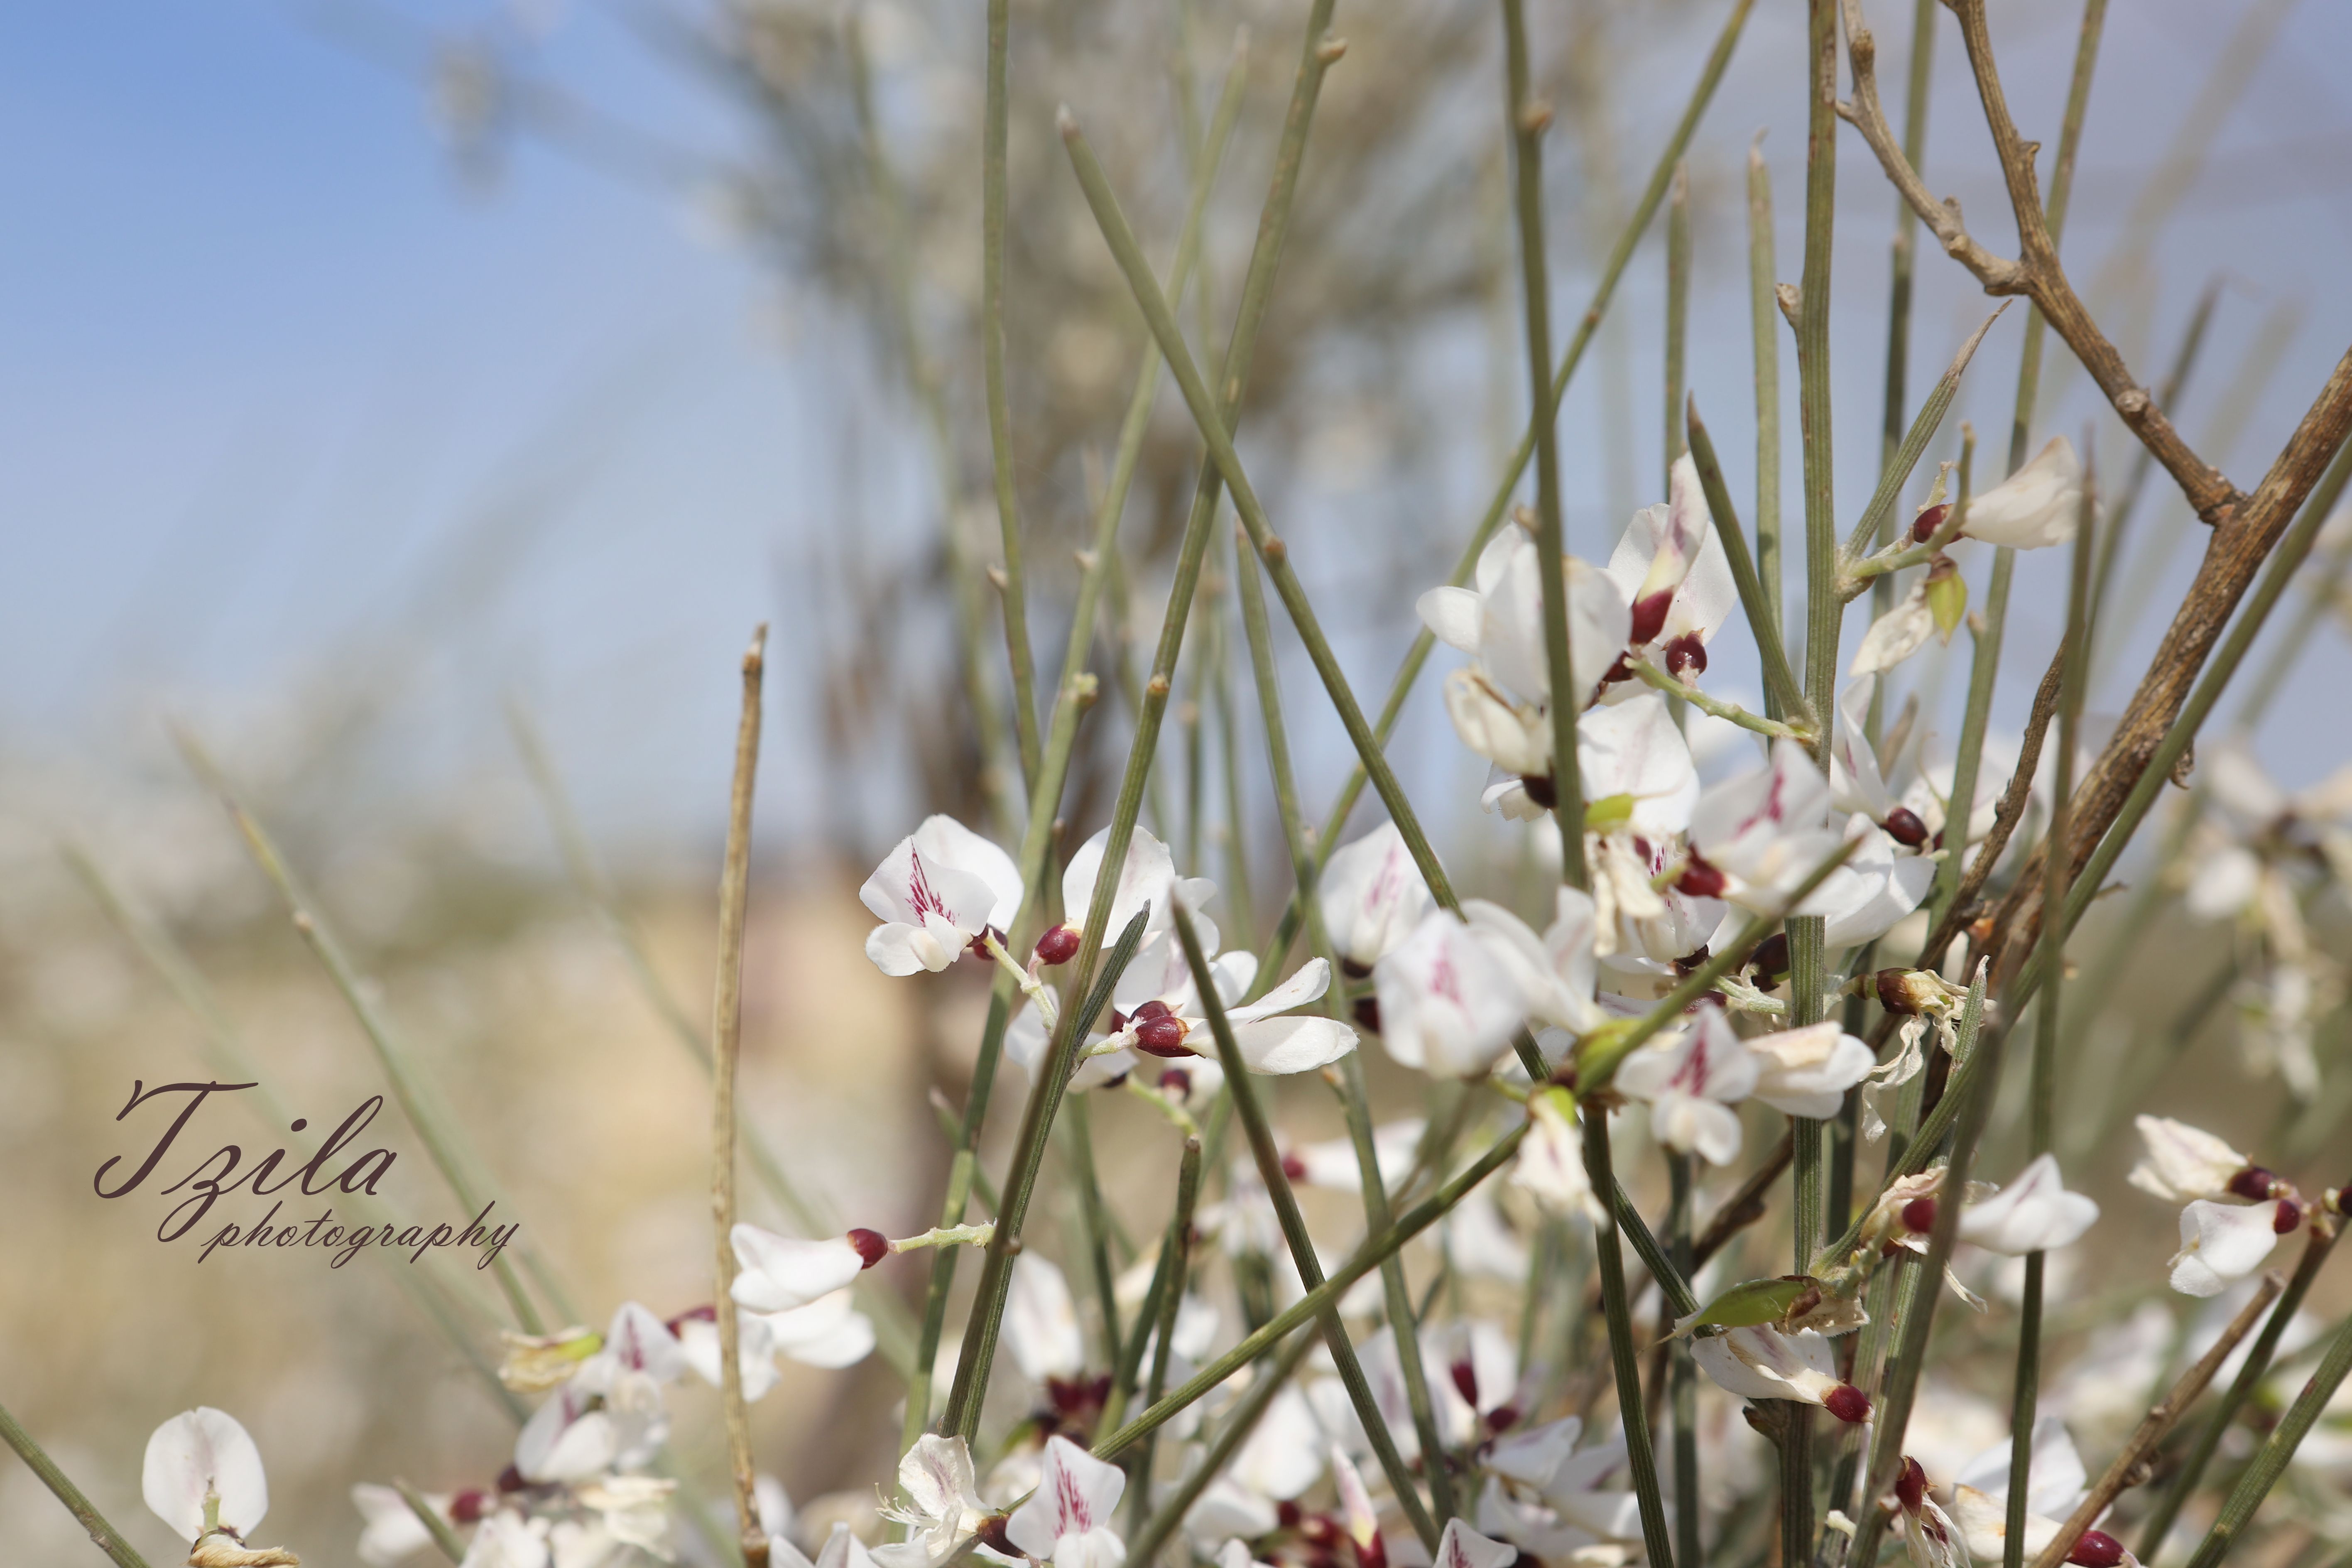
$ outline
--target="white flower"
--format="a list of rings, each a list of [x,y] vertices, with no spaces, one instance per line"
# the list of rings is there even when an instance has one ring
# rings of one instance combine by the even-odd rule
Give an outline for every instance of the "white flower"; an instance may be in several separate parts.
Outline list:
[[[460,1568],[547,1568],[550,1563],[549,1521],[543,1519],[525,1520],[520,1513],[502,1510],[484,1520],[477,1530]]]
[[[2086,1494],[2088,1473],[2063,1420],[2047,1413],[2037,1417],[2030,1438],[2026,1480],[2028,1514],[2059,1520],[2070,1515]],[[2006,1437],[1972,1456],[1958,1471],[1955,1483],[1971,1488],[1998,1504],[2006,1505],[2013,1458],[2012,1443]],[[1988,1555],[1998,1560],[2000,1554],[1998,1543]],[[2042,1542],[2029,1547],[2030,1552],[2039,1552]]]
[[[231,1415],[211,1407],[197,1407],[165,1421],[150,1436],[142,1468],[142,1496],[148,1507],[176,1536],[193,1542],[206,1531],[206,1496],[217,1498],[216,1525],[242,1537],[258,1524],[268,1508],[268,1484],[258,1449],[244,1427]]]
[[[1256,973],[1255,956],[1236,951],[1221,955],[1209,963],[1237,1051],[1251,1072],[1284,1074],[1312,1070],[1337,1060],[1355,1048],[1359,1038],[1351,1026],[1322,1015],[1287,1016],[1326,995],[1330,981],[1328,963],[1317,957],[1254,1002],[1240,1004]],[[1155,940],[1156,952],[1139,953],[1114,992],[1115,1005],[1129,1021],[1116,1042],[1160,1057],[1217,1056],[1205,1008],[1181,944],[1172,932]],[[1214,927],[1195,917],[1195,932],[1206,951],[1213,951]]]
[[[1117,939],[1139,910],[1150,910],[1145,931],[1149,935],[1169,931],[1174,900],[1181,897],[1188,910],[1197,910],[1214,895],[1214,883],[1205,879],[1178,879],[1170,848],[1144,828],[1134,827],[1103,937],[1106,945]],[[1071,858],[1062,879],[1066,920],[1076,928],[1089,911],[1109,834],[1108,826],[1088,838]]]
[[[1544,1089],[1530,1098],[1528,1107],[1529,1126],[1514,1163],[1511,1182],[1528,1194],[1548,1215],[1563,1219],[1580,1213],[1598,1224],[1607,1213],[1594,1196],[1583,1158],[1575,1102],[1565,1089]]]
[[[1543,628],[1540,570],[1535,542],[1522,528],[1499,530],[1482,552],[1471,589],[1436,588],[1423,595],[1416,606],[1423,620],[1441,641],[1474,656],[1507,704],[1515,700],[1541,710],[1550,697],[1549,669]],[[1570,556],[1563,560],[1573,680],[1580,710],[1624,647],[1631,618],[1622,592],[1608,575]],[[1542,767],[1519,771],[1549,772],[1547,745]]]
[[[1319,879],[1318,896],[1326,933],[1343,965],[1366,972],[1384,955],[1403,942],[1433,902],[1402,837],[1392,822],[1385,823],[1332,853]]]
[[[573,1489],[573,1501],[597,1513],[596,1526],[618,1546],[637,1548],[661,1561],[671,1562],[671,1500],[678,1483],[673,1479],[635,1475],[601,1476]]]
[[[1530,973],[1529,952],[1542,963],[1542,944],[1514,915],[1496,905],[1474,900],[1465,901],[1462,918],[1440,909],[1425,916],[1408,939],[1377,963],[1374,974],[1383,1044],[1391,1058],[1437,1077],[1469,1077],[1484,1073],[1502,1054],[1528,1015],[1537,976]]]
[[[2066,437],[2053,437],[2036,456],[2000,485],[1969,502],[1961,532],[1969,537],[2016,549],[2034,549],[2063,543],[2074,537],[2081,510],[2083,476],[2079,459]]]
[[[740,1222],[730,1233],[739,1268],[730,1292],[736,1302],[757,1312],[782,1312],[799,1308],[848,1286],[863,1269],[881,1257],[887,1243],[871,1231],[824,1240],[788,1237]]]
[[[1321,1430],[1305,1394],[1295,1385],[1279,1392],[1234,1457],[1225,1478],[1260,1496],[1279,1502],[1297,1499],[1319,1479],[1324,1469]]]
[[[1663,694],[1643,688],[1611,707],[1591,710],[1580,719],[1578,749],[1581,794],[1590,804],[1625,796],[1631,803],[1630,828],[1635,832],[1664,837],[1687,829],[1701,790],[1689,746]]]
[[[771,1539],[771,1568],[875,1568],[881,1557],[869,1550],[851,1531],[847,1524],[837,1520],[814,1563],[788,1540]]]
[[[799,1308],[759,1316],[758,1320],[768,1343],[764,1354],[779,1354],[802,1364],[823,1369],[836,1369],[854,1364],[871,1353],[877,1341],[872,1319],[855,1310],[852,1289],[845,1288]],[[742,1348],[747,1356],[756,1352],[749,1341]]]
[[[2171,1289],[2196,1298],[2219,1295],[2233,1281],[2252,1272],[2267,1257],[2278,1239],[2277,1220],[2294,1206],[2289,1202],[2231,1205],[2200,1198],[2184,1206],[2179,1220],[2181,1247],[2169,1261]]]
[[[2176,1120],[2142,1114],[2135,1119],[2147,1152],[2128,1174],[2132,1185],[2168,1202],[2231,1197],[2235,1179],[2252,1166],[2250,1159],[2213,1134]]]
[[[1051,1377],[1071,1378],[1085,1368],[1085,1351],[1075,1303],[1063,1270],[1040,1254],[1024,1249],[1013,1261],[1005,1303],[1003,1329],[1006,1343],[1024,1374],[1032,1383],[1042,1384]]]
[[[1618,1068],[1612,1085],[1625,1095],[1649,1102],[1653,1134],[1663,1145],[1684,1153],[1697,1152],[1717,1166],[1729,1163],[1738,1154],[1741,1141],[1739,1118],[1732,1107],[1753,1092],[1760,1079],[1760,1067],[1718,1008],[1702,1007],[1695,1025],[1675,1041],[1634,1051]]]
[[[1846,1091],[1870,1074],[1877,1063],[1866,1042],[1847,1033],[1835,1022],[1826,1022],[1801,1028],[1772,1033],[1746,1040],[1746,1047],[1758,1058],[1759,1075],[1751,1095],[1786,1114],[1820,1120],[1838,1114]]]
[[[1822,1406],[1845,1423],[1857,1423],[1868,1419],[1870,1405],[1865,1395],[1836,1377],[1834,1351],[1828,1339],[1810,1329],[1790,1334],[1769,1325],[1735,1328],[1718,1336],[1693,1338],[1690,1344],[1695,1362],[1717,1385],[1742,1398],[1792,1400]]]
[[[928,1559],[939,1559],[980,1527],[988,1511],[978,1494],[972,1461],[964,1438],[926,1433],[903,1456],[898,1469],[898,1483],[908,1500],[905,1507],[883,1507],[884,1517],[910,1526],[910,1542],[921,1542]]]
[[[1828,783],[1800,744],[1785,739],[1775,741],[1767,766],[1705,789],[1693,813],[1689,840],[1706,866],[1724,875],[1722,897],[1753,910],[1777,914],[1786,896],[1839,847],[1839,834],[1825,825],[1831,799]]]
[[[866,954],[885,973],[896,976],[945,970],[986,930],[1006,931],[1015,919],[1024,893],[1023,881],[1010,855],[947,816],[934,815],[897,845],[859,890],[860,900],[883,923],[866,938]]]
[[[1447,1521],[1432,1568],[1505,1568],[1518,1557],[1518,1550],[1509,1543],[1483,1535],[1457,1517]]]
[[[2012,1257],[2060,1249],[2078,1239],[2099,1218],[2099,1205],[2086,1195],[2065,1191],[2055,1157],[2045,1152],[2030,1163],[2012,1183],[1989,1198],[1969,1204],[1958,1224],[1958,1238],[1992,1252]]]
[[[1124,1489],[1127,1476],[1118,1467],[1096,1458],[1063,1436],[1055,1436],[1045,1443],[1042,1477],[1034,1492],[1006,1521],[1006,1535],[1012,1544],[1035,1560],[1055,1562],[1060,1568],[1118,1568],[1126,1557],[1124,1543],[1109,1524]]]
[[[1927,1477],[1917,1460],[1906,1455],[1895,1491],[1903,1516],[1905,1552],[1916,1568],[1969,1568],[1970,1558],[1958,1524],[1929,1496]]]
[[[1923,575],[1896,605],[1874,620],[1861,640],[1848,671],[1851,677],[1867,679],[1890,669],[1919,650],[1936,632],[1936,621],[1928,597],[1927,578]]]
[[[1738,605],[1737,589],[1713,522],[1694,462],[1686,455],[1675,460],[1669,474],[1669,501],[1637,511],[1613,552],[1607,571],[1630,606],[1625,658],[1652,658],[1675,678],[1692,681],[1707,668],[1705,648]],[[1612,681],[1602,687],[1603,700],[1646,689]]]
[[[1824,915],[1824,948],[1832,953],[1875,940],[1916,908],[1933,885],[1937,862],[1899,849],[1892,837],[1859,812],[1847,818],[1843,836],[1859,846],[1804,905],[1805,912]]]
[[[1352,1137],[1343,1137],[1297,1147],[1284,1156],[1285,1170],[1294,1183],[1327,1190],[1352,1193],[1362,1191],[1360,1163]],[[1372,1140],[1375,1163],[1384,1186],[1391,1192],[1414,1164],[1427,1124],[1422,1118],[1412,1118],[1386,1123],[1373,1130]]]
[[[1829,777],[1832,804],[1840,811],[1864,814],[1874,822],[1885,822],[1895,805],[1883,776],[1877,756],[1867,737],[1866,719],[1877,686],[1874,674],[1851,680],[1838,698],[1829,755]]]
[[[351,1498],[364,1522],[355,1551],[367,1568],[390,1568],[434,1544],[432,1534],[399,1491],[390,1487],[363,1482],[352,1486]],[[446,1494],[422,1494],[428,1507],[446,1520],[450,1517],[450,1497]]]

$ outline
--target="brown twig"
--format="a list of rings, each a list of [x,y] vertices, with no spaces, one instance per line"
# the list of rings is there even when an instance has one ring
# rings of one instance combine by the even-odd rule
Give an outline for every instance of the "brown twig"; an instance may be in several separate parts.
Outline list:
[[[736,1082],[741,1031],[741,979],[747,904],[751,809],[761,731],[764,648],[768,627],[761,623],[743,658],[741,709],[737,739],[728,833],[720,889],[720,919],[713,1025],[714,1083],[712,1192],[716,1300],[725,1425],[738,1511],[740,1542],[746,1568],[769,1568],[768,1539],[759,1521],[747,1409],[740,1373],[738,1317],[731,1305],[730,1289],[737,1268],[730,1239],[736,1214]]]
[[[2100,330],[2066,277],[2044,215],[2034,160],[2040,145],[2022,137],[2010,113],[1992,54],[1982,0],[1944,0],[1958,22],[2020,233],[2021,257],[2011,259],[1996,255],[1969,235],[1957,198],[1936,199],[1906,157],[1879,102],[1874,76],[1874,42],[1862,16],[1860,0],[1843,0],[1853,98],[1837,103],[1838,113],[1859,130],[1888,178],[1948,254],[1966,267],[1990,295],[2022,295],[2032,300],[2092,376],[2125,424],[2177,480],[2196,513],[2209,524],[2220,525],[2244,499],[2222,473],[2190,449],[2148,390],[2134,379],[2121,354]]]
[[[2278,1270],[2266,1271],[2255,1294],[2224,1331],[2220,1338],[2144,1418],[2106,1470],[2035,1560],[2032,1568],[2058,1568],[2079,1540],[2123,1491],[2145,1479],[2147,1462],[2180,1415],[2201,1394],[2228,1358],[2285,1287],[2285,1279]]]

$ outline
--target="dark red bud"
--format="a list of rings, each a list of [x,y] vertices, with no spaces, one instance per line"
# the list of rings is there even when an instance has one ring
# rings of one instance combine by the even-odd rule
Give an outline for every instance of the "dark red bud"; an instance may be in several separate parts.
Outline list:
[[[1921,1196],[1906,1202],[1900,1211],[1900,1218],[1904,1226],[1912,1232],[1926,1233],[1932,1229],[1937,1216],[1937,1200],[1932,1196]]]
[[[449,1505],[449,1516],[454,1522],[460,1525],[477,1523],[489,1510],[490,1497],[478,1489],[467,1489],[455,1495]]]
[[[1281,1159],[1281,1166],[1286,1179],[1294,1183],[1306,1181],[1308,1174],[1308,1168],[1301,1156],[1294,1152],[1285,1152]]]
[[[1891,1014],[1916,1016],[1924,1010],[1920,997],[1910,983],[1911,971],[1900,968],[1888,968],[1877,972],[1874,977],[1875,993],[1883,1009]]]
[[[2228,1184],[2228,1192],[2253,1203],[2264,1201],[2275,1194],[2280,1181],[2274,1173],[2263,1167],[2250,1166],[2235,1173]]]
[[[1694,851],[1689,854],[1684,869],[1675,881],[1675,889],[1686,895],[1700,898],[1719,898],[1728,885],[1727,876]]]
[[[1309,1545],[1325,1546],[1335,1544],[1341,1532],[1328,1516],[1321,1514],[1306,1516],[1300,1522],[1298,1529],[1301,1539]]]
[[[1706,964],[1710,956],[1708,946],[1704,944],[1696,950],[1672,961],[1672,965],[1677,975],[1686,977]],[[1722,1005],[1725,999],[1719,994],[1710,993],[1699,998],[1699,1002]]]
[[[1912,536],[1915,542],[1924,543],[1943,525],[1948,517],[1949,508],[1948,503],[1938,503],[1925,510],[1916,518],[1912,527]]]
[[[1165,1058],[1186,1057],[1196,1054],[1184,1044],[1188,1027],[1182,1018],[1163,1015],[1139,1019],[1135,1025],[1138,1048],[1150,1055]]]
[[[1157,1086],[1162,1093],[1180,1099],[1188,1095],[1192,1086],[1191,1074],[1181,1068],[1171,1068],[1162,1071],[1159,1078]]]
[[[1356,1542],[1356,1558],[1358,1568],[1386,1568],[1387,1561],[1383,1538],[1376,1531],[1369,1542]]]
[[[1381,1033],[1381,1020],[1376,993],[1367,992],[1356,996],[1351,1005],[1351,1015],[1359,1027],[1370,1034],[1378,1035]]]
[[[1155,998],[1141,1004],[1129,1017],[1129,1022],[1139,1024],[1150,1019],[1171,1016],[1171,1009],[1165,1002]]]
[[[1283,1500],[1277,1502],[1277,1528],[1295,1531],[1299,1525],[1304,1512],[1294,1500]]]
[[[981,1543],[1010,1558],[1018,1560],[1024,1554],[1011,1542],[1007,1532],[1008,1516],[1003,1513],[991,1514],[982,1521],[976,1533]]]
[[[1790,973],[1789,942],[1785,932],[1778,932],[1759,943],[1749,962],[1749,966],[1762,984],[1769,988]]]
[[[1822,1402],[1823,1407],[1842,1422],[1851,1425],[1862,1424],[1869,1418],[1871,1406],[1868,1397],[1859,1389],[1851,1384],[1843,1384],[1831,1390]]]
[[[1081,944],[1081,935],[1077,931],[1066,925],[1056,925],[1040,935],[1034,949],[1034,954],[1041,963],[1048,967],[1055,967],[1067,963],[1077,954]]]
[[[1916,1458],[1905,1455],[1895,1484],[1896,1497],[1905,1511],[1917,1514],[1925,1502],[1928,1489],[1928,1481],[1924,1468]]]
[[[2300,1205],[2293,1199],[2282,1199],[2278,1202],[2273,1223],[2274,1233],[2282,1236],[2293,1233],[2302,1224],[2302,1211]]]
[[[1916,848],[1927,841],[1928,831],[1923,820],[1906,807],[1896,805],[1891,810],[1882,825],[1888,835],[1906,847]]]
[[[1497,1433],[1507,1431],[1520,1420],[1521,1413],[1515,1405],[1506,1404],[1488,1413],[1486,1419],[1489,1428]]]
[[[1674,599],[1675,589],[1664,589],[1637,600],[1632,608],[1629,641],[1636,647],[1653,642],[1661,632]]]
[[[1599,684],[1600,689],[1635,679],[1628,655],[1621,654],[1602,678]]]
[[[1679,680],[1690,681],[1705,672],[1708,663],[1706,647],[1698,633],[1684,633],[1669,640],[1663,649],[1664,664],[1668,673]]]
[[[2086,1568],[2118,1568],[2126,1557],[2126,1549],[2117,1539],[2101,1531],[2085,1530],[2064,1561]]]
[[[510,1463],[499,1472],[495,1483],[498,1492],[509,1494],[525,1490],[529,1485],[516,1466]]]
[[[1541,809],[1549,812],[1557,806],[1558,796],[1553,779],[1548,775],[1523,775],[1520,782],[1529,800]]]
[[[850,1230],[845,1237],[863,1258],[863,1268],[871,1268],[890,1253],[890,1240],[879,1231],[862,1227]]]
[[[1453,1362],[1449,1368],[1450,1378],[1455,1389],[1465,1402],[1475,1409],[1478,1403],[1478,1384],[1475,1365],[1467,1358]]]

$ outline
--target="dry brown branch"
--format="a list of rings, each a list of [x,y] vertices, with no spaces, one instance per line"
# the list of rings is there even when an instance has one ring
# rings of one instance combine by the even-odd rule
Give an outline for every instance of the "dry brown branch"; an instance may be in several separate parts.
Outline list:
[[[2210,525],[2220,525],[2244,499],[2221,472],[2199,457],[2180,437],[2148,389],[2136,382],[2119,353],[2097,325],[2065,276],[2045,219],[2034,160],[2040,144],[2023,139],[2011,116],[1994,62],[1981,0],[1944,0],[1958,18],[2016,219],[2021,255],[2013,260],[1997,256],[1969,235],[1958,200],[1935,198],[1907,160],[1880,105],[1874,77],[1874,41],[1862,16],[1860,0],[1843,0],[1853,96],[1837,104],[1838,113],[1859,130],[1898,192],[1948,255],[1967,268],[1990,294],[2028,297],[2074,353],[2129,429],[2178,481],[2197,515]]]
[[[2146,1479],[2144,1467],[2181,1414],[2199,1397],[2223,1363],[2285,1288],[2285,1277],[2275,1269],[2263,1274],[2258,1290],[2204,1355],[2179,1381],[2161,1402],[2148,1412],[2108,1468],[2034,1562],[2032,1568],[2059,1568],[2083,1535],[2124,1490]]]

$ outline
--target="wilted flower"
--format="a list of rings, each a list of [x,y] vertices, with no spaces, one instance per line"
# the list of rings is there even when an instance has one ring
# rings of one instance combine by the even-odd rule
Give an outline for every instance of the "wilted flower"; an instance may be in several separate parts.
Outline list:
[[[964,1537],[977,1531],[988,1512],[978,1493],[973,1465],[964,1438],[926,1432],[902,1458],[897,1474],[907,1500],[904,1506],[884,1506],[883,1516],[909,1526],[909,1545],[919,1544],[929,1561],[944,1557]]]
[[[988,930],[1005,931],[1015,919],[1024,893],[1024,882],[1010,855],[950,817],[935,814],[895,847],[858,891],[861,900],[883,923],[867,936],[866,954],[887,975],[943,971]]]

